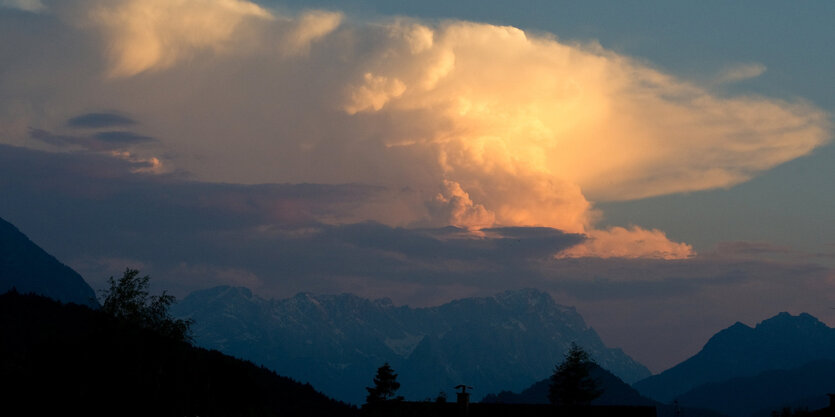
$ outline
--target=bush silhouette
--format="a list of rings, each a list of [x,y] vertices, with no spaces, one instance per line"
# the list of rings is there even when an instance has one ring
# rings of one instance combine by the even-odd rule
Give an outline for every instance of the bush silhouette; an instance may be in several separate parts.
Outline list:
[[[191,342],[190,330],[191,320],[174,319],[170,314],[169,308],[177,300],[174,296],[167,294],[164,290],[160,296],[149,296],[148,289],[150,276],[139,277],[139,270],[127,268],[122,277],[116,280],[112,277],[108,278],[109,288],[103,291],[102,311],[122,321],[148,328],[175,340]]]

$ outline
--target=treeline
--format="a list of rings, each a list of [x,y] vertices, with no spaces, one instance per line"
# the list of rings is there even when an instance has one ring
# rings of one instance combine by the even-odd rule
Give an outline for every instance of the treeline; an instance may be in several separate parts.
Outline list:
[[[92,415],[223,416],[351,416],[359,414],[355,408],[328,398],[312,388],[253,364],[217,352],[195,347],[148,328],[132,324],[100,311],[73,304],[63,304],[37,295],[22,295],[13,291],[0,296],[0,383],[4,387],[4,408],[23,411],[27,415],[44,415],[51,413]]]

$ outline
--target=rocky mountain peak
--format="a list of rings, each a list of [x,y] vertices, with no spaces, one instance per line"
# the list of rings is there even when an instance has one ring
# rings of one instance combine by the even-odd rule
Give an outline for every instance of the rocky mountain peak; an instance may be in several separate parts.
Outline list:
[[[756,330],[769,332],[776,331],[787,331],[803,329],[825,331],[830,328],[814,317],[807,313],[802,313],[796,316],[794,316],[787,312],[781,312],[773,317],[763,321],[756,326]]]
[[[501,304],[510,308],[531,307],[548,307],[556,305],[553,299],[548,293],[536,289],[528,288],[523,289],[505,291],[493,297]]]

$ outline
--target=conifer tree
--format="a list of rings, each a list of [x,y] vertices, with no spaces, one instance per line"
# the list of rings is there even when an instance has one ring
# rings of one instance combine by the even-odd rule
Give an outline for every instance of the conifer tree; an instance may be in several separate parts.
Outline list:
[[[601,395],[602,391],[598,389],[597,383],[589,374],[590,367],[593,363],[586,352],[573,342],[563,361],[555,370],[551,377],[548,398],[552,404],[569,406],[588,405],[595,399]]]
[[[378,369],[376,375],[373,380],[375,386],[371,387],[366,387],[368,394],[366,398],[366,403],[376,403],[395,400],[395,401],[402,400],[403,396],[395,396],[396,391],[400,388],[400,383],[396,381],[397,375],[388,363],[386,363]]]

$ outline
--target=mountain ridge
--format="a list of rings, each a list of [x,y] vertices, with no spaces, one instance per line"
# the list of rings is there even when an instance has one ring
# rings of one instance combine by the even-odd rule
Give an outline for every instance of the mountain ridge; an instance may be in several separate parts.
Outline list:
[[[78,273],[52,256],[32,241],[14,225],[0,217],[0,294],[13,288],[22,293],[34,293],[52,298],[64,302],[69,302],[92,307],[98,307],[95,292]]]
[[[752,376],[770,370],[795,368],[816,359],[835,359],[835,330],[805,312],[795,316],[782,312],[751,327],[738,322],[714,334],[697,354],[661,373],[636,382],[633,386],[646,396],[664,402],[670,402],[678,396],[700,385],[727,380],[732,378]]]
[[[262,299],[247,289],[225,286],[192,292],[171,310],[178,316],[197,320],[194,331],[199,344],[259,362],[283,374],[307,380],[336,398],[356,403],[363,402],[365,390],[378,366],[388,361],[400,375],[401,391],[407,398],[418,399],[437,396],[439,390],[449,390],[462,382],[475,386],[483,393],[505,389],[520,389],[549,374],[573,340],[582,345],[603,365],[633,381],[650,374],[648,370],[620,350],[606,347],[592,328],[588,327],[574,308],[559,305],[546,293],[532,289],[502,292],[494,296],[463,298],[439,306],[415,308],[395,305],[388,299],[369,300],[352,294],[324,295],[301,293],[285,299]]]

